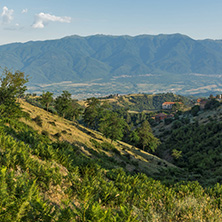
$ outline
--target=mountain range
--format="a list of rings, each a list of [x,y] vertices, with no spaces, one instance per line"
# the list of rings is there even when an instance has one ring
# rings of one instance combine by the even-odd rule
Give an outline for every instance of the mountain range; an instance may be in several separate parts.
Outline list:
[[[56,40],[38,41],[32,41],[24,43],[14,43],[0,46],[0,65],[2,68],[6,67],[10,69],[24,71],[29,77],[29,91],[38,93],[44,90],[49,90],[57,94],[64,90],[68,90],[72,93],[84,97],[91,95],[105,95],[115,93],[134,93],[138,92],[153,93],[169,91],[184,94],[191,94],[219,92],[222,86],[220,78],[222,73],[222,40],[195,40],[185,35],[177,34],[165,35],[161,34],[156,36],[152,35],[126,36],[116,36],[98,35],[83,37],[75,35]]]

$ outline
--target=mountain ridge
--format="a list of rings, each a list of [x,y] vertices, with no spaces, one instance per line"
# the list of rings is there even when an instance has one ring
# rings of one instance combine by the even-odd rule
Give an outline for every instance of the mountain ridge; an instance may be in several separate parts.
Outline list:
[[[100,35],[96,35],[83,37],[75,35],[53,40],[39,41],[31,41],[24,43],[14,43],[0,46],[0,66],[16,70],[21,70],[30,76],[29,86],[38,86],[36,90],[38,91],[42,84],[46,84],[59,83],[65,81],[71,81],[74,83],[88,83],[96,80],[100,83],[110,83],[123,84],[117,87],[126,89],[123,83],[132,83],[131,93],[148,90],[148,86],[141,90],[138,84],[144,83],[153,85],[157,85],[162,82],[167,86],[158,86],[158,90],[161,89],[168,91],[172,88],[169,83],[175,84],[180,88],[177,81],[181,81],[183,90],[181,92],[177,90],[176,93],[183,93],[190,87],[187,81],[192,81],[192,86],[194,89],[203,85],[207,87],[209,80],[212,82],[220,83],[219,79],[213,77],[213,75],[222,73],[222,40],[195,40],[186,35],[176,34],[165,35],[164,33],[159,35],[120,36]],[[197,73],[206,75],[206,78],[194,77],[192,76]],[[117,81],[112,78],[116,76],[125,76],[125,78]],[[112,86],[113,91],[106,89],[106,95],[110,93],[115,93],[114,86]],[[146,74],[152,74],[152,77],[144,76],[140,77]],[[163,82],[163,78],[167,79],[168,83]],[[128,92],[126,90],[122,93]],[[77,93],[76,90],[73,94]]]

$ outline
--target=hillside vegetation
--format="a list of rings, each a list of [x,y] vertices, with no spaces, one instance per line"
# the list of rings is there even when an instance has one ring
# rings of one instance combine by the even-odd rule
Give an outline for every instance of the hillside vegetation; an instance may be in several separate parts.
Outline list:
[[[167,160],[184,170],[183,176],[187,175],[186,177],[190,180],[198,180],[202,185],[206,186],[213,185],[217,183],[222,183],[222,158],[221,154],[222,150],[221,141],[222,119],[222,108],[221,103],[215,100],[209,100],[207,104],[214,104],[214,106],[206,108],[193,115],[191,113],[193,112],[186,112],[177,117],[177,119],[170,121],[164,121],[154,127],[154,133],[162,142],[157,151],[158,156]]]
[[[170,102],[182,102],[186,105],[190,105],[191,103],[189,99],[183,96],[178,95],[171,93],[165,93],[160,94],[139,94],[119,95],[111,95],[107,97],[103,98],[102,97],[100,101],[107,102],[115,108],[117,109],[119,108],[123,108],[126,110],[142,112],[143,111],[158,111],[162,108],[162,104],[167,101]]]
[[[196,182],[191,182],[173,185],[169,187],[138,172],[134,175],[127,173],[129,168],[135,160],[128,156],[123,156],[121,148],[105,143],[94,138],[90,144],[90,136],[86,134],[83,138],[77,136],[84,133],[69,125],[66,120],[58,120],[57,116],[49,115],[58,127],[48,133],[60,131],[65,126],[67,130],[71,129],[72,137],[76,136],[76,140],[80,142],[84,139],[84,144],[75,144],[75,138],[72,144],[61,140],[50,140],[47,136],[39,134],[29,126],[21,122],[13,120],[1,120],[1,172],[0,196],[1,202],[1,221],[22,221],[127,221],[145,221],[150,220],[155,221],[187,221],[192,220],[221,221],[221,197],[222,187],[218,184],[211,188],[204,189]],[[45,121],[49,113],[35,111],[39,109],[27,105],[30,115],[40,114]],[[148,170],[153,171],[145,159],[150,154],[137,152],[138,157],[142,158]],[[126,161],[126,165],[119,165],[117,159],[113,157],[113,153]],[[40,128],[33,121],[22,119],[26,123],[31,125],[40,132]],[[153,166],[157,158],[152,155]],[[43,126],[48,125],[44,120]],[[119,153],[114,150],[119,148]],[[96,134],[102,141],[102,137]]]
[[[0,221],[113,221],[207,221],[222,221],[222,207],[221,203],[222,193],[222,186],[218,183],[212,186],[203,188],[197,181],[166,184],[164,181],[155,180],[154,177],[171,171],[172,175],[181,170],[173,165],[155,156],[124,143],[106,139],[99,133],[82,126],[75,122],[66,120],[37,107],[32,106],[19,98],[20,103],[15,99],[25,91],[23,74],[19,72],[14,74],[6,70],[1,80],[0,93],[6,95],[0,98],[0,159]],[[145,125],[149,128],[148,121]],[[7,104],[8,110],[5,109]]]

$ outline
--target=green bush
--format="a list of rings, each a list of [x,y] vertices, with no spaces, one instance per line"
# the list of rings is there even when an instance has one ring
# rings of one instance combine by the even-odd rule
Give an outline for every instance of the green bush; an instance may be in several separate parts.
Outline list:
[[[61,137],[61,133],[57,132],[59,133],[54,134],[53,136],[58,139]]]
[[[53,121],[49,121],[48,123],[54,126],[56,126],[56,123]]]
[[[49,132],[45,130],[42,130],[41,134],[45,136],[49,136]]]
[[[35,121],[37,125],[39,125],[41,128],[42,126],[43,121],[39,115],[37,115],[34,119],[33,117],[33,121]]]

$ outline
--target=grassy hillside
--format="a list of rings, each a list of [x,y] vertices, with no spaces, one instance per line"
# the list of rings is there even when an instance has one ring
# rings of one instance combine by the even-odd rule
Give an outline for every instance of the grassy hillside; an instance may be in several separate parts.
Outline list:
[[[7,221],[190,221],[194,220],[201,221],[222,221],[222,208],[221,204],[222,192],[222,187],[218,184],[210,188],[203,188],[196,182],[188,182],[167,186],[141,173],[141,171],[154,176],[160,171],[169,168],[177,169],[172,165],[154,156],[122,143],[115,143],[111,144],[98,133],[48,113],[22,101],[22,108],[29,114],[31,118],[26,117],[20,121],[9,119],[0,119],[0,179],[0,221]]]
[[[107,161],[107,166],[114,167],[115,165],[124,166],[131,172],[135,170],[151,175],[158,173],[161,169],[174,166],[151,154],[145,152],[122,142],[114,142],[111,145],[111,141],[103,137],[99,132],[91,130],[77,123],[69,121],[58,116],[52,114],[40,108],[33,106],[26,102],[21,101],[21,105],[25,112],[30,114],[31,119],[33,119],[39,115],[42,121],[42,125],[40,126],[34,121],[30,121],[23,118],[22,121],[26,124],[30,126],[35,130],[37,130],[40,134],[46,131],[49,138],[54,141],[66,141],[78,147],[79,147],[80,151],[90,158],[96,158],[103,163],[102,157]]]

